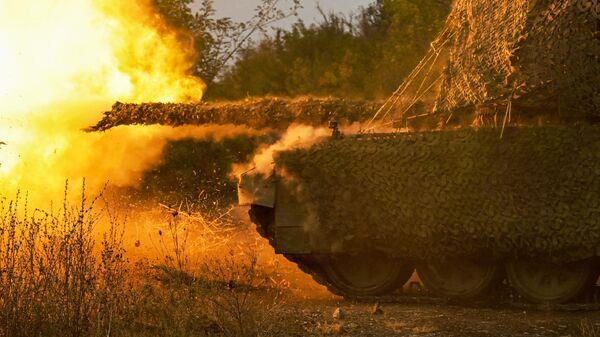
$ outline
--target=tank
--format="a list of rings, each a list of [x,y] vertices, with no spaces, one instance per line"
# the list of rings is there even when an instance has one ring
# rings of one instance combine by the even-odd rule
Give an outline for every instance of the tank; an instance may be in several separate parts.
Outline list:
[[[406,125],[412,117],[428,120],[418,128],[405,127],[401,132],[385,133],[371,132],[342,136],[335,131],[331,138],[307,148],[297,148],[275,153],[273,171],[252,170],[242,174],[238,188],[240,204],[250,206],[250,217],[264,237],[281,253],[334,293],[349,298],[380,298],[402,287],[415,271],[426,288],[441,297],[457,299],[478,299],[495,290],[501,282],[507,283],[526,300],[541,303],[563,303],[577,300],[597,281],[600,245],[600,14],[588,1],[564,0],[529,1],[457,0],[433,49],[436,60],[443,62],[436,96],[427,111],[407,116],[417,99],[397,115],[393,125]],[[402,101],[404,83],[388,102]],[[387,102],[375,117],[388,115]],[[419,65],[422,71],[436,67]]]

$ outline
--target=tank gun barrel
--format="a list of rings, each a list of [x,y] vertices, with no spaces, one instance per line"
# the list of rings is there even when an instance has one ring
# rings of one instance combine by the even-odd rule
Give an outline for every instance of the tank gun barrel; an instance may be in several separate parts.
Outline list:
[[[104,131],[120,125],[149,125],[156,124],[172,126],[217,124],[224,125],[228,124],[243,125],[257,129],[268,129],[285,130],[291,123],[298,123],[315,126],[327,126],[329,121],[335,119],[342,125],[348,125],[358,122],[368,120],[379,107],[378,102],[360,101],[332,98],[300,98],[296,99],[264,98],[234,102],[210,103],[201,102],[184,104],[168,103],[155,103],[133,104],[116,102],[113,106],[112,110],[104,113],[104,117],[96,125],[89,127],[87,131]]]

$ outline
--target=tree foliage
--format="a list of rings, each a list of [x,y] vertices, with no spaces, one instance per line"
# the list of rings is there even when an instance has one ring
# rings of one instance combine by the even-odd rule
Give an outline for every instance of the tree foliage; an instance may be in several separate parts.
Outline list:
[[[308,94],[353,97],[370,99],[389,95],[422,57],[442,25],[450,7],[450,0],[380,0],[349,17],[339,14],[321,12],[322,18],[318,24],[307,25],[300,20],[288,30],[278,30],[275,34],[241,50],[236,62],[209,91],[209,99],[239,99],[248,95],[255,96],[271,95],[292,96]]]
[[[249,96],[276,95],[280,96],[315,95],[328,95],[371,99],[389,95],[419,61],[442,25],[451,5],[451,0],[378,0],[349,16],[321,11],[322,17],[319,23],[308,25],[299,19],[290,29],[279,29],[272,33],[268,31],[273,23],[296,14],[301,5],[301,0],[262,0],[251,19],[245,22],[236,22],[226,17],[218,17],[212,0],[201,0],[199,11],[193,12],[190,6],[195,0],[152,0],[155,6],[166,18],[169,24],[191,34],[198,55],[194,73],[201,77],[209,86],[207,95],[208,99],[237,99]],[[260,34],[264,37],[258,43],[251,40]]]
[[[152,0],[155,7],[166,19],[169,24],[190,35],[193,39],[194,46],[197,52],[197,61],[193,72],[201,77],[206,83],[210,85],[237,53],[241,49],[246,47],[256,33],[265,31],[273,23],[296,14],[301,7],[300,0],[264,0],[256,7],[254,15],[250,20],[243,22],[236,22],[227,17],[217,17],[214,5],[214,0],[202,0],[198,11],[192,11],[191,6],[195,0]]]

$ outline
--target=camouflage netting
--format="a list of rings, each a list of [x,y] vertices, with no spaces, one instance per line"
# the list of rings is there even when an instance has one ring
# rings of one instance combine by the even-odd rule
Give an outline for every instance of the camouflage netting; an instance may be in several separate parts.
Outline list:
[[[493,105],[505,105],[510,98],[514,105],[534,113],[571,113],[571,119],[598,119],[600,115],[600,6],[593,0],[457,0],[447,22],[447,33],[442,37],[450,37],[449,58],[437,104],[438,111],[451,111]]]
[[[106,112],[103,119],[87,131],[103,131],[121,125],[133,125],[138,124],[147,125],[158,124],[171,126],[213,124],[227,124],[244,125],[257,129],[270,128],[284,131],[291,123],[299,123],[316,126],[326,126],[331,119],[336,119],[339,123],[347,125],[370,119],[379,106],[376,102],[356,101],[332,98],[315,98],[305,97],[294,99],[268,98],[255,99],[236,102],[216,103],[199,103],[183,104],[161,103],[131,104],[117,103],[113,106],[112,111]]]
[[[499,139],[497,129],[466,129],[442,132],[358,136],[324,142],[307,149],[299,149],[279,153],[276,159],[280,175],[299,184],[298,197],[311,206],[318,220],[313,229],[333,239],[332,245],[352,249],[379,247],[399,256],[419,259],[464,256],[487,256],[494,258],[513,256],[546,257],[562,260],[590,257],[600,245],[600,127],[576,127],[507,128],[503,140]]]

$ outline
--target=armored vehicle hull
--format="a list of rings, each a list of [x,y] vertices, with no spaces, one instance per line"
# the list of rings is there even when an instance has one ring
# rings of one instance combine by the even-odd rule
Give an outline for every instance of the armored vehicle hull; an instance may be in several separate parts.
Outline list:
[[[279,254],[284,254],[337,294],[352,297],[385,295],[402,286],[410,277],[414,267],[425,286],[441,296],[455,298],[478,298],[491,290],[506,276],[510,284],[527,299],[538,302],[559,303],[574,300],[597,280],[596,262],[600,249],[600,126],[560,127],[508,127],[501,140],[499,129],[463,129],[439,132],[360,135],[324,141],[307,149],[295,149],[276,154],[274,172],[266,175],[251,171],[242,176],[239,187],[240,203],[251,206],[251,216],[261,234],[269,240]]]

